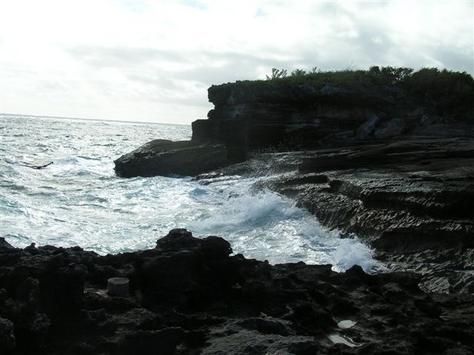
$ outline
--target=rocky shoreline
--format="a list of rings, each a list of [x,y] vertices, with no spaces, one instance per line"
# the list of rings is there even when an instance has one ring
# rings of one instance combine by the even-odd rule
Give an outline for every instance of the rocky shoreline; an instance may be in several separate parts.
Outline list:
[[[209,100],[216,106],[208,113],[208,119],[194,121],[192,139],[185,150],[194,149],[193,160],[183,159],[182,142],[168,143],[164,154],[162,147],[146,145],[116,160],[116,172],[122,176],[169,174],[168,168],[182,165],[194,175],[214,171],[212,175],[278,175],[261,182],[267,187],[294,199],[301,206],[313,213],[324,226],[341,230],[346,235],[356,234],[376,249],[378,258],[382,260],[393,270],[411,270],[423,275],[421,285],[425,291],[448,293],[474,293],[474,130],[474,80],[469,74],[425,69],[413,73],[405,68],[375,68],[368,71],[312,74],[306,77],[263,81],[246,81],[213,86],[208,91]],[[210,150],[220,157],[209,162]],[[197,178],[205,180],[208,175],[204,174]]]
[[[275,265],[233,254],[229,243],[220,237],[194,238],[189,231],[179,229],[158,240],[154,249],[116,255],[100,256],[77,247],[66,249],[48,246],[17,249],[0,239],[0,354],[387,354],[474,354],[474,156],[474,79],[465,73],[440,72],[432,69],[412,73],[404,68],[351,73],[316,73],[312,77],[226,84],[209,88],[209,100],[216,105],[207,119],[194,122],[191,142],[153,141],[115,160],[117,176],[193,175],[205,185],[225,175],[267,176],[258,183],[289,197],[313,213],[324,226],[339,229],[344,237],[358,236],[376,249],[376,256],[388,266],[390,272],[368,275],[357,265],[343,273],[332,272],[330,265],[281,264]],[[129,290],[121,296],[107,293],[107,283],[116,276],[129,280]]]
[[[218,237],[195,238],[185,230],[174,230],[157,242],[156,248],[139,252],[102,256],[76,248],[63,249],[50,246],[17,249],[2,240],[0,246],[0,349],[2,354],[313,354],[442,354],[471,354],[474,346],[474,296],[470,294],[428,294],[419,289],[420,276],[414,273],[395,272],[369,275],[356,265],[344,273],[332,272],[330,265],[306,265],[302,263],[274,265],[232,254],[229,243]],[[129,297],[110,296],[107,292],[107,280],[113,277],[126,277],[130,282]]]
[[[474,293],[474,149],[473,140],[462,138],[439,139],[427,138],[413,138],[394,143],[365,146],[347,147],[343,150],[331,150],[300,153],[297,158],[301,163],[298,171],[289,173],[269,181],[267,186],[296,200],[298,204],[312,212],[323,225],[338,229],[347,234],[355,234],[365,239],[377,252],[377,257],[385,262],[391,270],[410,270],[422,274],[422,286],[427,291],[449,293],[455,292]],[[283,159],[296,159],[290,154]]]

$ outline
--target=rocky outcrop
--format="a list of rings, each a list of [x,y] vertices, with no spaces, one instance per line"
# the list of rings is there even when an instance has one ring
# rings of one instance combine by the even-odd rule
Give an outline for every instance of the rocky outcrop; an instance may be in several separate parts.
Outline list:
[[[208,90],[209,101],[216,107],[208,112],[208,119],[200,119],[192,122],[192,144],[200,145],[207,144],[206,152],[210,154],[209,143],[224,144],[226,159],[233,164],[244,161],[254,152],[264,150],[299,150],[377,143],[397,140],[416,135],[447,137],[467,135],[474,138],[474,81],[470,74],[424,69],[414,73],[408,68],[381,68],[375,67],[367,71],[351,71],[314,73],[303,76],[261,81],[243,81],[211,86]],[[181,174],[182,155],[176,154],[173,147],[169,147],[172,153],[165,164],[171,167],[165,171],[146,165],[140,175]],[[146,161],[137,155],[122,157],[115,163],[117,167],[124,159],[132,165],[150,161],[155,152],[151,151]],[[187,175],[214,169],[218,164],[201,169],[194,169]],[[124,173],[119,165],[116,170],[120,176],[136,176]],[[139,148],[138,152],[151,150],[146,147]],[[205,160],[201,159],[198,165],[202,166]],[[159,148],[160,155],[166,150]]]
[[[386,76],[377,67],[367,72],[320,73],[304,77],[224,84],[209,88],[209,99],[216,107],[209,112],[208,119],[193,122],[193,140],[222,142],[227,145],[229,126],[240,126],[240,145],[233,141],[232,145],[242,147],[244,157],[250,151],[255,158],[252,162],[224,170],[224,175],[240,169],[252,174],[288,171],[286,175],[264,180],[265,185],[289,196],[313,213],[323,225],[365,238],[378,252],[378,256],[394,269],[413,270],[423,274],[423,283],[426,290],[440,292],[474,292],[474,238],[474,204],[474,173],[471,168],[474,162],[474,80],[469,74],[425,69],[411,74],[398,76],[396,68],[385,69]],[[287,153],[259,154],[261,150],[286,152]]]
[[[209,100],[216,106],[208,113],[208,120],[198,120],[193,123],[193,141],[216,141],[251,151],[270,147],[281,150],[293,150],[356,144],[376,143],[416,134],[444,136],[452,135],[453,131],[468,131],[473,136],[473,111],[468,102],[474,100],[474,82],[471,76],[458,73],[427,71],[430,77],[421,80],[416,72],[411,78],[385,78],[373,72],[345,73],[323,73],[301,78],[291,78],[262,81],[243,81],[213,86],[208,89]],[[229,132],[236,132],[245,139],[229,141]],[[449,85],[454,85],[452,90],[455,94],[449,91]],[[240,154],[245,157],[246,150]]]
[[[174,230],[156,243],[156,248],[139,252],[102,256],[78,248],[30,247],[23,249],[13,248],[3,241],[0,245],[0,353],[5,355],[28,354],[246,354],[379,354],[383,353],[400,354],[443,353],[470,354],[474,346],[472,335],[474,331],[474,299],[472,295],[429,295],[418,289],[419,276],[409,273],[365,274],[360,267],[355,266],[344,273],[334,273],[329,265],[284,264],[272,266],[265,262],[246,259],[241,255],[232,255],[229,243],[219,237],[195,238],[185,230]],[[130,280],[129,297],[113,297],[106,292],[107,280],[113,277],[124,277]]]
[[[232,83],[209,87],[209,100],[215,105],[207,120],[194,121],[192,144],[219,144],[225,146],[228,162],[243,162],[250,156],[258,156],[252,162],[234,165],[226,169],[224,173],[246,172],[254,174],[294,171],[285,177],[278,176],[273,184],[266,179],[267,185],[297,200],[299,204],[314,213],[323,224],[366,239],[393,268],[420,270],[427,276],[425,285],[427,290],[445,292],[473,292],[474,278],[472,257],[474,225],[473,185],[474,141],[474,79],[468,74],[426,69],[410,74],[404,69],[389,68],[384,72],[376,68],[366,72],[319,73],[300,78]],[[283,154],[261,154],[261,151],[288,151]]]
[[[222,144],[200,143],[185,141],[173,142],[173,141],[157,139],[150,142],[129,153],[125,154],[114,161],[116,174],[121,177],[150,176],[162,175],[166,176],[181,175],[186,176],[195,175],[222,167],[230,163],[227,157],[227,150]]]
[[[239,126],[246,141],[239,142],[239,146],[247,146],[251,150],[269,147],[282,147],[305,148],[318,146],[321,140],[333,136],[341,137],[348,135],[352,136],[357,129],[368,120],[379,120],[377,114],[382,115],[379,107],[386,105],[393,105],[392,99],[373,93],[356,93],[329,85],[318,88],[309,83],[303,84],[294,84],[290,82],[237,82],[237,83],[212,86],[209,90],[209,99],[216,107],[208,113],[208,120],[199,120],[193,123],[193,139],[198,141],[207,140],[227,142],[229,126]]]
[[[474,293],[474,139],[467,137],[447,138],[413,137],[393,143],[352,146],[301,152],[269,153],[258,155],[250,162],[241,164],[239,174],[260,174],[270,172],[270,177],[263,178],[261,184],[296,200],[298,204],[313,213],[323,225],[338,229],[345,235],[355,234],[369,243],[376,249],[378,258],[384,260],[391,269],[415,271],[423,275],[421,282],[425,290],[435,292],[455,292]],[[236,166],[223,169],[224,174],[235,174]]]

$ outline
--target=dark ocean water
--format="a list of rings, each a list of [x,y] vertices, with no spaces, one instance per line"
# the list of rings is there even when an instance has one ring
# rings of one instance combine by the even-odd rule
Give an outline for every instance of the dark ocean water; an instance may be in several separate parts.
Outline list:
[[[307,211],[297,208],[292,201],[268,190],[255,188],[256,178],[233,176],[204,186],[188,177],[178,178],[159,177],[123,179],[115,176],[113,160],[146,142],[158,138],[180,140],[190,138],[191,128],[185,125],[148,124],[31,117],[0,114],[0,235],[13,245],[22,247],[34,242],[38,245],[79,246],[102,254],[136,250],[154,246],[155,241],[173,228],[188,228],[196,236],[216,235],[224,237],[231,243],[235,252],[274,263],[302,261],[313,264],[332,263],[336,270],[343,270],[356,263],[368,270],[377,267],[370,249],[356,239],[339,239],[338,232],[325,229]],[[25,163],[40,165],[55,162],[45,169],[37,170],[24,166]]]

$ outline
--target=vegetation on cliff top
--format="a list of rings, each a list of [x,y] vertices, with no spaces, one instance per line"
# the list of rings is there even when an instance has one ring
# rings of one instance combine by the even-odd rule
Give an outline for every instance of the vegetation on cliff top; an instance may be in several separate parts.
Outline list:
[[[292,71],[289,75],[287,70],[273,68],[271,74],[267,76],[267,80],[244,81],[216,86],[220,87],[237,85],[247,87],[277,87],[281,86],[290,87],[303,85],[312,87],[316,89],[329,88],[334,88],[351,93],[356,97],[362,97],[368,93],[377,93],[382,96],[389,96],[398,101],[403,100],[410,101],[431,109],[437,113],[442,115],[459,116],[474,119],[474,78],[466,72],[457,72],[444,69],[440,70],[436,68],[424,68],[417,71],[410,68],[400,67],[382,67],[374,66],[367,70],[320,71],[316,67],[309,71],[299,69]]]
[[[320,71],[316,67],[309,71],[297,69],[288,74],[287,70],[273,68],[270,76],[267,75],[267,81],[275,82],[275,81],[291,83],[297,83],[328,84],[348,86],[353,85],[402,85],[416,89],[425,89],[434,85],[446,88],[446,84],[451,89],[472,91],[474,88],[474,80],[472,76],[465,72],[458,72],[446,70],[440,70],[436,68],[423,68],[417,71],[410,68],[402,67],[382,67],[374,66],[367,70]]]

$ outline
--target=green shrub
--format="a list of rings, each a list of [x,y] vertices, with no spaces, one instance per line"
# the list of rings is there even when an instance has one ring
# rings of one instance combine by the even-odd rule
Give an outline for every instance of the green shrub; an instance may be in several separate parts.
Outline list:
[[[436,113],[453,115],[474,116],[474,78],[466,72],[458,72],[433,68],[425,68],[415,71],[411,68],[399,67],[382,67],[374,66],[365,70],[318,71],[316,67],[309,71],[298,69],[292,71],[289,77],[285,69],[277,69],[273,68],[271,76],[267,76],[267,85],[282,85],[305,84],[320,88],[328,84],[360,93],[376,92],[382,95],[395,95],[394,99],[411,101],[415,105],[422,105],[426,108]]]
[[[283,78],[287,77],[287,71],[286,69],[282,69],[272,68],[272,72],[270,76],[266,75],[266,79],[269,80],[283,79]]]

